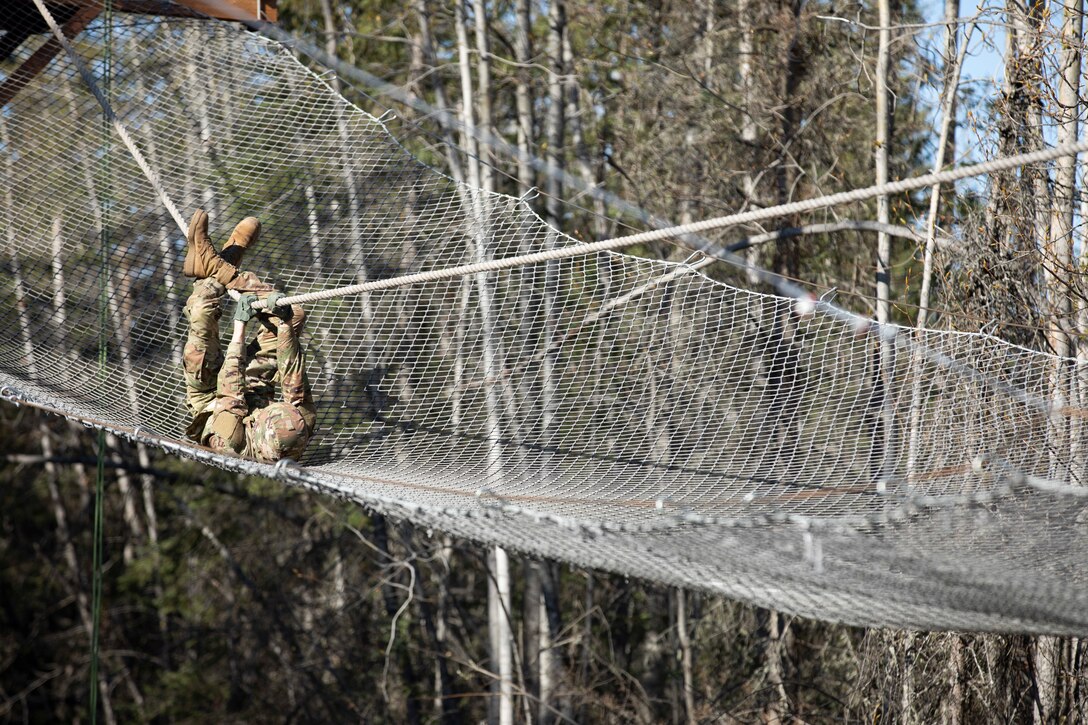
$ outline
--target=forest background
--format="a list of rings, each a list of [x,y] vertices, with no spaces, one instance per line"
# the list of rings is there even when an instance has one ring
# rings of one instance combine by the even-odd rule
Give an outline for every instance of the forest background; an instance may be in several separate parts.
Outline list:
[[[96,682],[102,721],[201,721],[534,722],[1088,722],[1088,668],[1083,641],[1065,638],[866,630],[807,620],[705,595],[510,554],[508,594],[497,592],[495,551],[369,514],[360,508],[263,480],[230,474],[109,439],[101,661]],[[350,100],[376,115],[395,109],[394,133],[425,163],[517,197],[535,187],[540,215],[575,238],[604,239],[645,225],[585,190],[604,189],[659,217],[681,222],[862,186],[954,164],[1076,139],[1085,107],[1082,80],[1083,0],[945,3],[782,0],[590,1],[280,0],[281,26],[402,90],[396,98],[344,76],[333,80]],[[935,207],[928,192],[728,233],[758,241],[746,257],[856,311],[900,324],[989,332],[1029,347],[1088,360],[1088,299],[1081,275],[1088,205],[1079,168],[1062,160],[946,190]],[[29,408],[2,405],[0,417],[0,719],[20,722],[75,721],[88,717],[94,433]],[[423,104],[451,113],[574,176],[580,183],[563,183],[421,111]],[[759,290],[759,280],[727,265],[714,265],[711,276]],[[627,251],[677,261],[689,252],[664,242]]]

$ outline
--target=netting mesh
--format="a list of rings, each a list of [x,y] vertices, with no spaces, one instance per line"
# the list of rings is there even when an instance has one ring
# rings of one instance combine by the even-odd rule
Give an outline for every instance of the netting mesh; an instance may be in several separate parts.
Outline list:
[[[6,270],[0,277],[0,381],[6,396],[47,406],[224,467],[279,475],[454,534],[585,565],[711,591],[800,614],[861,625],[1088,633],[1088,497],[1080,485],[1088,442],[1077,406],[1053,392],[1072,389],[1076,365],[979,335],[927,332],[917,345],[885,345],[839,318],[797,315],[793,301],[731,288],[688,266],[607,253],[313,304],[304,340],[319,410],[318,431],[299,467],[277,469],[210,454],[185,442],[182,305],[192,286],[180,274],[185,242],[126,148],[103,134],[102,110],[63,53],[2,114]],[[246,214],[263,219],[262,239],[242,264],[292,294],[572,243],[540,220],[525,202],[460,186],[407,154],[381,122],[351,106],[277,44],[229,23],[119,15],[114,20],[112,106],[180,208],[208,208],[217,240]],[[93,68],[103,55],[100,19],[80,37],[78,50]],[[112,220],[109,253],[101,256],[99,234],[105,202]],[[104,324],[110,339],[106,372],[98,371],[98,339]]]

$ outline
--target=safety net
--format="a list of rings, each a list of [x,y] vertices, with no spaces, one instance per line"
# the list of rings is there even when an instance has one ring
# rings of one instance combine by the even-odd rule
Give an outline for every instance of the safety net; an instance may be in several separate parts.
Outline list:
[[[270,466],[214,453],[186,439],[187,414],[181,359],[191,281],[181,275],[186,240],[68,54],[61,52],[0,112],[3,240],[0,276],[0,391],[9,401],[34,405],[224,468],[265,475],[348,499],[418,525],[536,555],[720,594],[801,615],[861,625],[1086,634],[1088,628],[1088,490],[1082,487],[1088,448],[1076,362],[1037,353],[982,334],[876,328],[819,306],[736,288],[707,277],[698,258],[676,263],[601,252],[310,302],[303,344],[318,406],[318,431],[302,459]],[[245,215],[260,217],[264,231],[241,265],[287,293],[298,294],[574,245],[574,240],[544,223],[527,201],[461,185],[408,153],[381,120],[354,107],[280,43],[231,22],[118,13],[94,18],[72,44],[92,74],[109,68],[108,103],[168,195],[181,210],[207,209],[217,242]],[[2,67],[8,73],[51,39],[43,25]]]

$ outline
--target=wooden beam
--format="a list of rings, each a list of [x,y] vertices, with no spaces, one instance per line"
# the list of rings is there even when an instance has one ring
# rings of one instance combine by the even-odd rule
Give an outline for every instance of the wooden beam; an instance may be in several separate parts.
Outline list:
[[[261,21],[276,22],[278,18],[277,0],[174,0],[179,4],[184,5],[198,12],[211,17],[222,19],[244,21]]]
[[[47,41],[41,46],[0,85],[0,108],[6,105],[35,77],[44,69],[61,50],[61,45],[55,36],[51,35]],[[63,34],[70,39],[82,31],[101,11],[99,7],[87,6],[79,9],[62,27]]]
[[[278,0],[173,0],[113,0],[113,9],[118,12],[175,17],[209,17],[218,19],[248,22],[259,21],[277,22],[278,16]],[[62,5],[101,8],[103,0],[51,0],[51,5]]]

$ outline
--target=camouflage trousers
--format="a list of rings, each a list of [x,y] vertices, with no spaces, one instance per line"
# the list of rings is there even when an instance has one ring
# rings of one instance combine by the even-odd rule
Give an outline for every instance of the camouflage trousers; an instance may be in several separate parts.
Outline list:
[[[298,337],[303,312],[299,308],[292,323],[265,314],[257,318],[258,333],[247,345],[231,343],[224,356],[221,348],[219,324],[226,288],[216,280],[209,278],[197,281],[185,307],[189,328],[183,356],[186,387],[186,404],[194,418],[186,432],[191,439],[222,453],[232,453],[270,463],[288,454],[298,458],[312,434],[316,423],[316,410]],[[275,446],[278,440],[290,437],[290,446]],[[275,402],[276,387],[283,393],[283,403]]]

